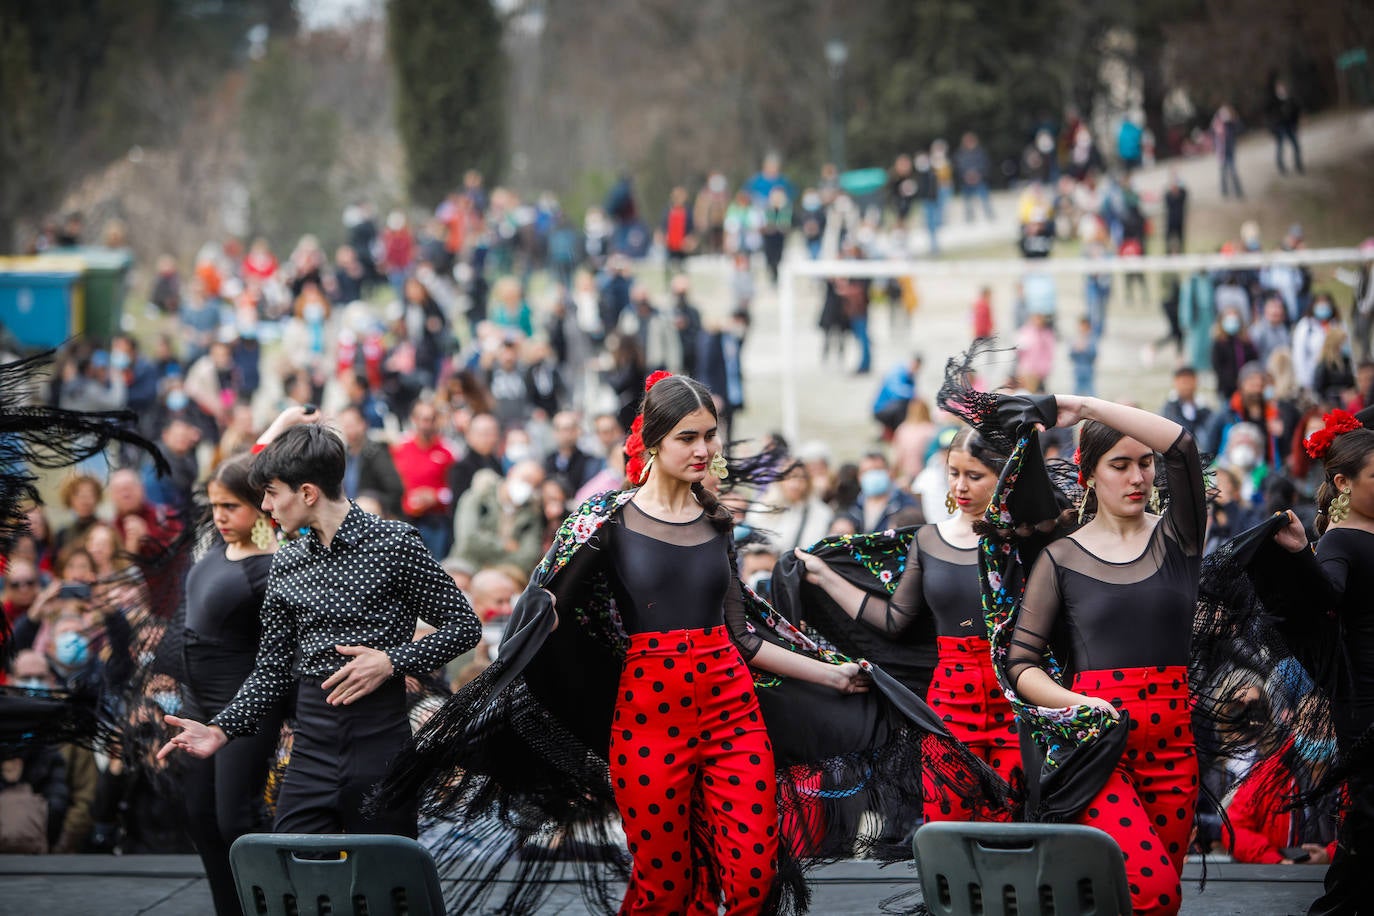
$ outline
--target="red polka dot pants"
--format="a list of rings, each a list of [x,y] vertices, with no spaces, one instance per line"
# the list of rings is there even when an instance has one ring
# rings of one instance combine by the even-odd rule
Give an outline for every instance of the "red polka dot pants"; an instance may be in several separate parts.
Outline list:
[[[1110,700],[1116,707],[1129,709],[1131,719],[1127,747],[1111,777],[1080,816],[1079,822],[1104,830],[1115,839],[1123,852],[1134,912],[1144,914],[1177,914],[1181,905],[1181,874],[1194,818],[1198,788],[1198,767],[1191,728],[1186,667],[1176,666],[1080,672],[1073,680],[1073,691]]]
[[[774,760],[750,673],[723,627],[632,635],[621,679],[610,745],[610,773],[634,865],[621,914],[717,914],[719,902],[692,858],[690,841],[694,823],[709,827],[713,868],[724,894],[725,914],[760,914],[775,876],[778,827]]]
[[[1003,779],[1021,781],[1022,760],[1015,727],[1014,714],[997,681],[991,660],[989,640],[981,637],[938,637],[938,659],[927,695],[927,701],[953,735],[993,768]],[[1011,813],[978,811],[969,802],[951,795],[926,776],[923,780],[923,813],[926,821],[1008,820]]]

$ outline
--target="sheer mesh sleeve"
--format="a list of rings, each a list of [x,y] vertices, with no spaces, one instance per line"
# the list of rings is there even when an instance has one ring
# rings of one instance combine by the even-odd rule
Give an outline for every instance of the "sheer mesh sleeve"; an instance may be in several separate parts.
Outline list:
[[[1061,604],[1057,567],[1047,550],[1037,561],[1029,577],[1008,654],[1007,675],[1014,690],[1020,674],[1030,667],[1041,667],[1045,650],[1059,613]]]
[[[917,538],[913,536],[907,556],[905,567],[894,594],[886,601],[871,594],[866,595],[857,613],[858,620],[879,632],[891,636],[897,635],[912,625],[925,611],[922,586],[922,576]]]
[[[755,656],[761,647],[763,640],[758,634],[750,630],[747,623],[741,584],[737,576],[732,577],[725,596],[724,605],[724,618],[726,626],[743,659],[747,663]]]
[[[1187,431],[1183,429],[1173,444],[1163,455],[1170,499],[1164,516],[1169,530],[1187,556],[1200,556],[1203,545],[1206,525],[1206,498],[1202,467],[1196,442]]]

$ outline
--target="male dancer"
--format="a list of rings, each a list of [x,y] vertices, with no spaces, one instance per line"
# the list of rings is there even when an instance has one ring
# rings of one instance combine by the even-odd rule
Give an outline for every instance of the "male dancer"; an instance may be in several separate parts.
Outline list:
[[[431,672],[479,643],[481,626],[463,594],[431,556],[413,526],[370,516],[344,497],[342,487],[347,452],[341,439],[297,407],[284,412],[262,438],[270,441],[254,461],[251,480],[266,491],[262,506],[285,531],[308,530],[275,554],[262,611],[262,637],[256,667],[229,705],[207,724],[168,715],[166,723],[184,729],[160,749],[159,759],[179,748],[200,758],[212,755],[235,736],[252,733],[266,711],[297,684],[296,728],[291,758],[278,800],[274,830],[284,833],[390,833],[416,837],[416,810],[363,812],[366,796],[410,734],[405,704],[404,676]],[[417,615],[437,630],[412,642]]]

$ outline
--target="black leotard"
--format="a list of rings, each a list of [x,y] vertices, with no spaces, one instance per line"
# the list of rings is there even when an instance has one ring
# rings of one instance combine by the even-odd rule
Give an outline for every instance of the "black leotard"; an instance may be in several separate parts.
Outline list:
[[[186,594],[186,628],[205,641],[256,652],[260,636],[260,614],[273,556],[269,554],[249,556],[237,561],[229,560],[226,555],[226,544],[219,542],[192,567],[187,577]]]
[[[614,573],[610,584],[627,634],[726,626],[746,662],[757,652],[762,640],[747,627],[740,586],[730,567],[727,533],[716,527],[704,513],[686,523],[672,523],[653,518],[631,501],[619,515],[619,523],[609,535],[609,553]]]
[[[1139,557],[1123,563],[1109,563],[1090,553],[1072,537],[1059,539],[1044,550],[1029,577],[1009,656],[1008,670],[1013,682],[1024,669],[1041,665],[1041,655],[1048,640],[1067,675],[1080,671],[1188,664],[1206,517],[1202,469],[1194,440],[1184,431],[1164,455],[1170,502]]]

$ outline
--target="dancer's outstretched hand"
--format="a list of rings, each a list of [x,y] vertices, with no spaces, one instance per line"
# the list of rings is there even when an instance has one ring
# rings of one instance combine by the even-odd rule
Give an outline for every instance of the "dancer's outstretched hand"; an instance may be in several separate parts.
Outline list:
[[[162,760],[169,756],[173,750],[181,750],[199,758],[208,758],[226,744],[228,739],[224,732],[218,727],[171,715],[164,715],[165,724],[183,729],[180,733],[172,737],[158,752],[157,759]]]

